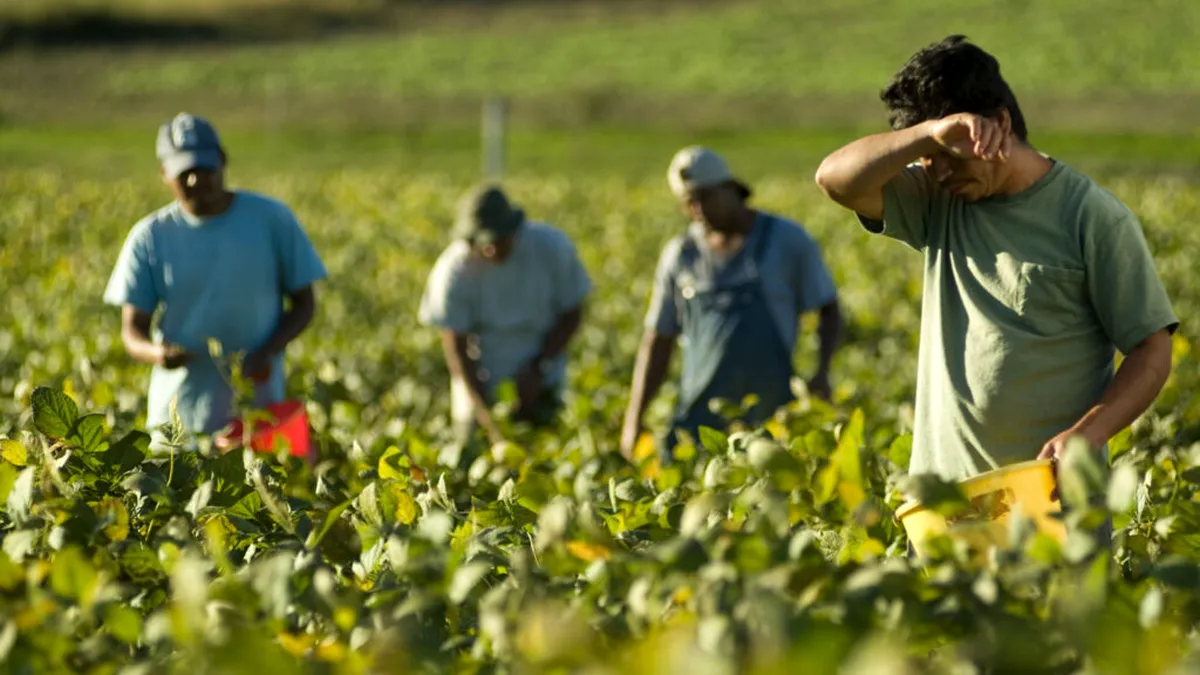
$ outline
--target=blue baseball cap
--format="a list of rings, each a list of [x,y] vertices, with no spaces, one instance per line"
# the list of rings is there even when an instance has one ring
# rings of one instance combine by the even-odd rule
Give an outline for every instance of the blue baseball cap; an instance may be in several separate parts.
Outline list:
[[[196,168],[214,170],[220,169],[222,148],[219,136],[212,125],[206,119],[186,113],[180,113],[169,122],[160,127],[157,140],[157,156],[169,178],[174,178],[186,171]]]

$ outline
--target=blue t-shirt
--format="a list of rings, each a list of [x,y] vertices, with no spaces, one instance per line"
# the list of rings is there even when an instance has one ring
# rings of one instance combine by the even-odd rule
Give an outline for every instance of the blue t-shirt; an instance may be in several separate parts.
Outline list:
[[[226,361],[233,352],[250,352],[264,345],[276,329],[283,313],[283,297],[326,277],[327,271],[303,229],[289,208],[277,200],[248,191],[236,191],[232,206],[220,216],[202,218],[186,213],[176,201],[143,218],[129,231],[104,294],[104,302],[119,306],[128,304],[148,313],[162,311],[152,339],[176,344],[196,355],[185,367],[170,370],[154,366],[150,377],[147,424],[151,429],[168,422],[171,399],[178,397],[177,410],[186,429],[196,433],[211,433],[226,425],[235,414],[227,364],[211,358],[208,343],[211,337],[220,342]],[[269,381],[256,385],[256,406],[281,401],[284,395],[283,354],[276,356]]]

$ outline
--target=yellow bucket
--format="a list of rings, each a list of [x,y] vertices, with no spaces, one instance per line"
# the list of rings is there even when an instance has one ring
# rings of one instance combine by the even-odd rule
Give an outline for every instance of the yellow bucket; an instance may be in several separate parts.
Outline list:
[[[945,534],[954,539],[963,540],[980,555],[990,547],[1005,548],[1009,538],[1009,521],[1015,507],[1019,505],[1022,516],[1031,519],[1038,530],[1062,542],[1066,539],[1066,527],[1052,515],[1061,512],[1061,502],[1051,498],[1056,482],[1051,460],[1033,460],[1004,467],[961,481],[960,485],[972,505],[968,512],[949,519],[913,500],[903,504],[896,512],[916,553],[920,556],[926,555],[925,541],[931,536]]]

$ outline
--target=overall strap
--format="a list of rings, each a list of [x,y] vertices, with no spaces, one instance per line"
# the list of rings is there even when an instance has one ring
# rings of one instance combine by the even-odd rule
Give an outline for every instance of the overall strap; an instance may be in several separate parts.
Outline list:
[[[769,214],[763,213],[764,221],[762,224],[763,229],[756,244],[754,255],[754,260],[756,265],[761,263],[764,259],[768,248],[767,246],[772,228],[775,223],[775,218]]]

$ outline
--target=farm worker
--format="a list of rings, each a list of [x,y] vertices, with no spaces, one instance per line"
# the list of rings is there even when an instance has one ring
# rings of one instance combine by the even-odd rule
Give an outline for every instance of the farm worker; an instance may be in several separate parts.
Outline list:
[[[825,158],[814,180],[832,200],[853,211],[868,232],[896,239],[924,256],[924,284],[911,473],[932,473],[957,481],[1017,462],[1060,457],[1070,436],[1080,436],[1105,457],[1109,440],[1148,408],[1164,384],[1171,368],[1172,336],[1178,324],[1136,215],[1112,194],[1069,165],[1037,150],[1028,140],[1025,118],[994,57],[962,36],[952,36],[915,53],[882,92],[893,130],[858,139]],[[1118,370],[1113,367],[1116,349],[1126,356]]]
[[[498,185],[486,183],[471,188],[459,200],[452,241],[438,257],[428,277],[418,313],[421,324],[438,328],[450,376],[452,421],[458,442],[466,444],[480,428],[492,444],[506,440],[493,414],[498,385],[507,381],[514,383],[518,402],[513,418],[541,425],[551,423],[558,410],[566,378],[566,348],[581,324],[585,301],[591,290],[591,280],[569,236],[550,224],[529,219]]]
[[[107,303],[122,307],[122,339],[129,356],[151,365],[146,424],[153,430],[168,421],[172,399],[185,431],[206,435],[220,430],[236,416],[227,359],[237,353],[243,354],[243,373],[254,381],[254,405],[260,407],[284,400],[284,348],[307,328],[315,312],[314,282],[326,278],[326,269],[295,215],[282,202],[254,192],[225,186],[226,152],[214,127],[202,117],[181,113],[160,127],[156,144],[162,179],[176,199],[135,223],[123,244],[103,297]],[[222,359],[214,360],[208,347],[211,337],[221,343]],[[158,326],[151,330],[152,314],[161,309]]]
[[[825,399],[831,395],[830,369],[843,329],[836,286],[825,264],[817,241],[798,223],[750,206],[751,189],[731,172],[725,160],[711,149],[692,145],[677,152],[668,169],[668,183],[690,225],[667,243],[660,254],[620,442],[621,453],[629,459],[643,430],[643,415],[664,381],[677,341],[682,341],[682,375],[675,415],[659,450],[660,457],[670,461],[682,430],[696,440],[701,426],[725,430],[725,420],[710,410],[709,402],[719,398],[739,405],[751,393],[758,399],[741,420],[750,425],[763,423],[779,408],[795,399],[790,383],[794,374],[793,353],[802,314],[818,312],[819,362],[807,386],[812,393]]]

